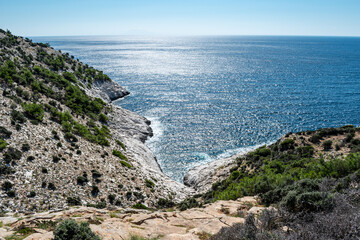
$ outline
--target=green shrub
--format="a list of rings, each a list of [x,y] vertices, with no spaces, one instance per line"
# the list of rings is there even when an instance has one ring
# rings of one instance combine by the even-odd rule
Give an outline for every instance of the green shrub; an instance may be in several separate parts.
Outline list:
[[[16,192],[14,190],[10,190],[6,193],[8,197],[13,198],[16,196]]]
[[[355,137],[355,133],[351,132],[353,133],[349,133],[346,135],[345,142],[350,143],[348,142],[352,142],[350,141]]]
[[[82,222],[79,224],[74,220],[70,219],[67,219],[57,225],[56,229],[54,231],[54,240],[100,240],[100,237],[93,233],[90,228],[88,223]]]
[[[92,177],[95,178],[100,178],[102,176],[101,172],[100,174],[97,170],[91,170],[92,174]]]
[[[12,110],[11,114],[11,118],[14,123],[19,122],[17,123],[22,123],[26,122],[26,119],[22,113],[18,111],[14,110]]]
[[[91,193],[93,197],[94,195],[94,197],[98,195],[99,191],[100,192],[98,187],[96,186],[92,186],[92,188]]]
[[[80,185],[84,185],[87,181],[88,183],[88,181],[87,177],[83,176],[78,176],[77,179],[77,184]]]
[[[262,147],[258,149],[255,151],[256,154],[263,157],[267,157],[267,156],[271,155],[271,150],[265,147]]]
[[[331,140],[327,140],[323,142],[323,147],[325,151],[330,150],[332,147],[332,141]]]
[[[80,206],[82,205],[81,202],[80,198],[76,196],[77,197],[69,197],[67,198],[67,202],[69,206]]]
[[[97,202],[96,204],[87,204],[87,207],[92,207],[100,209],[102,209],[106,208],[106,202],[102,201],[99,201],[101,202]]]
[[[282,151],[289,150],[294,148],[294,140],[292,139],[285,139],[284,141],[280,143],[280,150]]]
[[[117,140],[115,140],[118,145],[125,151],[126,151],[126,146],[120,141],[116,139]]]
[[[119,151],[114,149],[112,152],[113,155],[118,157],[119,158],[123,160],[126,160],[127,162],[127,157],[124,155]]]
[[[237,171],[233,171],[230,175],[230,177],[233,181],[234,180],[238,179],[241,175],[241,173],[240,172],[236,170]]]
[[[24,143],[22,146],[22,148],[21,148],[23,152],[31,150],[30,149],[30,145],[28,143]]]
[[[8,145],[6,141],[0,138],[0,151],[3,151],[7,146]]]
[[[10,138],[10,137],[12,134],[12,132],[8,130],[4,127],[0,126],[0,139],[3,138],[3,139],[6,138]]]
[[[13,148],[14,147],[9,147],[5,153],[4,154],[4,161],[9,164],[10,163],[16,160],[20,160],[22,156],[22,152],[17,149]]]
[[[190,208],[194,208],[199,207],[201,206],[195,198],[190,198],[185,200],[180,203],[179,204],[178,206],[181,211],[183,211]]]
[[[167,199],[161,198],[160,198],[157,203],[156,206],[159,208],[171,208],[175,206],[175,203],[172,201]]]
[[[314,152],[314,150],[313,146],[306,146],[302,147],[299,147],[296,149],[297,153],[301,156],[300,157],[304,158],[308,158],[313,156]]]
[[[137,209],[147,209],[145,210],[150,209],[144,205],[140,203],[135,203],[137,204],[132,205],[132,208]]]
[[[305,211],[310,212],[314,212],[327,210],[331,210],[333,203],[333,198],[329,193],[316,191],[312,192],[305,192],[300,194],[296,191],[290,191],[282,200],[280,203],[280,206],[285,207],[288,211],[297,212],[301,212]]]
[[[111,205],[112,204],[113,204],[115,200],[116,196],[114,194],[110,194],[108,195],[108,199]]]
[[[351,145],[354,145],[352,146],[356,145],[360,145],[360,139],[356,138],[357,139],[352,139],[351,141]]]
[[[44,110],[42,105],[40,104],[31,103],[29,104],[23,104],[23,106],[26,116],[34,120],[40,121],[40,123],[43,119],[44,115]]]
[[[133,166],[129,163],[125,161],[120,161],[120,163],[124,166],[128,168],[132,168]]]
[[[0,176],[7,175],[11,174],[15,172],[11,167],[4,163],[5,162],[0,161]]]
[[[335,145],[335,150],[338,151],[341,149],[340,145],[338,144]]]
[[[65,72],[61,75],[63,75],[63,77],[71,82],[76,83],[77,81],[76,77],[71,73],[69,72]]]
[[[315,134],[309,138],[309,141],[315,144],[319,143],[322,138],[319,134]]]
[[[98,117],[100,122],[104,122],[105,123],[109,120],[107,116],[102,113],[98,115],[100,116]]]
[[[151,188],[155,187],[155,183],[150,180],[146,179],[145,178],[146,187]]]
[[[1,189],[6,192],[12,189],[13,185],[11,182],[7,181],[5,181],[2,185]]]
[[[54,155],[53,157],[52,155],[52,159],[54,163],[56,163],[60,161],[62,159],[58,156]]]
[[[27,197],[30,198],[32,198],[36,196],[36,192],[34,191],[30,191],[30,192]]]
[[[48,185],[48,189],[52,190],[56,190],[56,188],[54,184],[55,183],[50,182]]]

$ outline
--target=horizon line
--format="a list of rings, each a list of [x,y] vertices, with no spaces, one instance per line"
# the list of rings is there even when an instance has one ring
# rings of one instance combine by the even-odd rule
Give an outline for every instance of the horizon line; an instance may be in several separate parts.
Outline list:
[[[198,35],[192,34],[194,35],[188,34],[168,34],[170,35],[164,34],[98,34],[100,35],[94,34],[86,34],[82,35],[46,35],[28,36],[24,35],[23,37],[33,38],[48,37],[106,37],[129,36],[137,36],[142,37],[140,36],[153,37],[237,37],[241,36],[248,37],[254,36],[265,37],[341,37],[360,38],[360,35],[313,35],[291,34],[290,35],[284,34],[206,34]]]

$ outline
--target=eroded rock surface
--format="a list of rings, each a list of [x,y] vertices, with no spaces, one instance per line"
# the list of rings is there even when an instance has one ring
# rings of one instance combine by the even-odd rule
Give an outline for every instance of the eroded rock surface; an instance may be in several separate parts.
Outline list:
[[[42,229],[38,226],[47,226],[43,223],[58,222],[70,218],[80,221],[84,221],[89,222],[92,230],[104,240],[113,240],[117,239],[121,240],[128,239],[133,235],[140,236],[147,238],[155,238],[172,240],[177,239],[195,240],[202,239],[203,236],[209,236],[216,233],[223,227],[231,226],[235,223],[243,223],[245,215],[249,212],[260,212],[256,210],[261,208],[254,197],[245,197],[234,201],[220,201],[206,205],[202,208],[195,208],[180,212],[181,211],[163,212],[159,211],[153,212],[145,210],[123,209],[120,208],[112,211],[85,207],[75,208],[63,211],[40,213],[28,216],[20,216],[23,218],[16,221],[10,221],[7,225],[0,228],[0,237],[4,237],[13,234],[19,229],[26,227],[33,229],[33,233],[25,238],[27,240],[47,240],[53,238],[52,229],[54,228]]]

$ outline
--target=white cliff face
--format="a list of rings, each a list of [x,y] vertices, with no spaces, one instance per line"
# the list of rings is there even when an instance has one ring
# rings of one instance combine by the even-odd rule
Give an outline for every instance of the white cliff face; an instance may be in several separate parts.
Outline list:
[[[210,190],[212,186],[212,184],[218,181],[224,180],[228,175],[229,171],[232,167],[236,166],[236,159],[244,154],[237,154],[225,159],[217,160],[213,161],[209,163],[198,166],[191,169],[189,171],[184,177],[184,184],[189,187],[193,188],[197,193],[204,193]]]
[[[114,136],[120,138],[127,147],[127,156],[135,160],[143,174],[158,180],[156,184],[161,185],[164,190],[169,193],[174,193],[173,198],[178,201],[182,200],[187,197],[195,193],[193,189],[175,181],[163,173],[152,151],[147,147],[145,142],[147,138],[152,136],[151,124],[149,120],[135,113],[117,106],[113,106],[113,110],[110,115],[111,119],[109,123],[109,126]]]
[[[91,91],[93,95],[96,95],[104,100],[104,101],[109,102],[122,98],[130,94],[127,90],[115,82],[113,81],[95,81],[92,85]]]

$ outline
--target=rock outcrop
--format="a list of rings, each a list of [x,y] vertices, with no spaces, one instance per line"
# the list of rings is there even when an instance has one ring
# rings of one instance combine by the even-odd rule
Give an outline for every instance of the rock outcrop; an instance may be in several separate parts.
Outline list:
[[[4,217],[0,217],[0,222],[3,221],[3,226],[0,230],[0,237],[4,237],[20,235],[17,231],[24,228],[31,229],[30,234],[24,239],[29,240],[47,240],[53,237],[54,224],[65,219],[71,218],[77,221],[85,221],[90,223],[90,228],[104,240],[128,239],[132,236],[139,236],[147,238],[157,238],[167,240],[194,240],[205,239],[213,234],[217,233],[222,227],[227,227],[231,226],[235,223],[243,223],[247,214],[251,213],[258,214],[265,208],[259,205],[254,197],[247,197],[232,201],[220,201],[206,205],[202,208],[195,208],[184,211],[173,211],[169,212],[161,211],[157,211],[153,212],[145,210],[125,209],[119,208],[111,211],[85,207],[73,208],[63,211],[39,213],[32,215],[15,217],[10,215]]]
[[[189,170],[189,171],[184,177],[184,184],[189,187],[191,187],[195,189],[197,193],[204,193],[211,189],[212,184],[218,181],[220,181],[228,177],[229,170],[236,165],[236,159],[243,154],[237,154],[239,155],[234,155],[230,157],[210,162],[206,164],[200,165]]]
[[[118,99],[122,98],[130,94],[131,93],[115,82],[113,81],[103,81],[99,80],[94,82],[92,86],[91,93],[95,96],[99,97],[108,102],[114,101]]]

